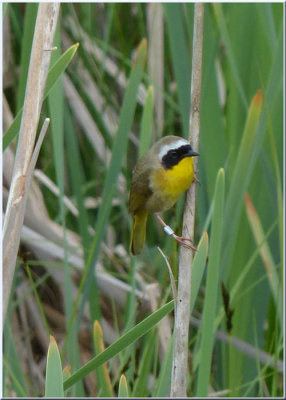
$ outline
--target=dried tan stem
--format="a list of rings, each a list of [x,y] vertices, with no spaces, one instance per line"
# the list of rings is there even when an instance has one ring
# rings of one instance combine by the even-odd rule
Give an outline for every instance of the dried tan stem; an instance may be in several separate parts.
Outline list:
[[[32,161],[33,151],[36,155],[38,148],[34,151],[34,147],[46,81],[50,61],[51,53],[50,49],[52,48],[59,8],[59,4],[55,3],[41,3],[39,6],[32,47],[24,104],[18,143],[11,185],[3,228],[3,320],[5,320],[11,288],[20,238],[20,234],[23,222],[26,201],[29,188],[28,175],[31,174],[31,164],[35,163],[35,157]]]
[[[168,346],[172,333],[171,325],[170,316],[166,315],[159,323],[158,325],[159,345],[160,343],[159,350],[159,356],[160,362],[163,362],[167,351]],[[149,298],[150,306],[152,312],[154,312],[158,309],[159,303],[159,299],[161,298],[160,287],[158,283],[152,283],[145,286],[145,291]],[[167,257],[162,253],[163,257]]]
[[[156,113],[155,118],[156,123],[154,131],[156,134],[156,138],[161,138],[164,122],[164,100],[162,95],[164,87],[164,35],[163,12],[163,6],[159,3],[148,3],[147,8],[148,45],[148,70],[152,85],[155,87],[155,109]]]
[[[178,283],[178,302],[174,333],[174,354],[172,370],[171,393],[171,397],[187,397],[186,385],[188,370],[188,339],[190,315],[191,281],[191,272],[193,256],[192,250],[180,245],[180,253]],[[199,144],[200,112],[201,82],[203,34],[203,23],[204,7],[203,3],[195,3],[194,24],[193,51],[191,90],[191,105],[189,135],[190,141],[194,150],[198,152]],[[195,210],[196,190],[196,185],[194,182],[190,187],[187,193],[184,212],[182,236],[194,239]],[[197,169],[197,158],[194,156],[194,168]]]

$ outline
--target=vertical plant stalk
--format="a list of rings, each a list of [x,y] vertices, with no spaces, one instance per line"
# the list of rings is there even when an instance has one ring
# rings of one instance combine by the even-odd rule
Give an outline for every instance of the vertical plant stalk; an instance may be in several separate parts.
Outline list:
[[[186,397],[187,393],[186,389],[188,369],[188,337],[190,317],[191,277],[191,272],[193,257],[192,251],[182,246],[181,245],[180,250],[178,285],[178,294],[174,333],[174,353],[172,371],[171,390],[170,397]],[[200,116],[201,82],[202,78],[202,60],[203,38],[203,27],[204,5],[201,3],[195,3],[194,22],[193,47],[191,87],[191,109],[190,114],[189,137],[190,142],[194,150],[198,152],[199,144]],[[196,185],[194,182],[187,192],[183,220],[183,225],[182,236],[194,239],[195,210],[196,198]],[[196,157],[193,158],[195,171],[196,171],[198,162]]]
[[[156,132],[156,138],[161,137],[164,123],[164,100],[162,95],[164,87],[164,35],[163,12],[162,4],[158,3],[149,3],[147,6],[148,42],[149,51],[148,52],[148,69],[152,84],[155,88],[155,112],[156,110],[155,118],[156,122],[154,131]]]
[[[28,178],[32,173],[32,169],[34,162],[33,153],[39,150],[34,148],[46,81],[48,71],[50,62],[51,53],[59,9],[59,3],[40,3],[37,18],[34,35],[27,81],[23,111],[13,173],[4,223],[3,232],[3,321],[5,321],[12,283],[15,270],[16,259],[20,240],[20,235],[22,227],[28,190],[30,181]],[[43,128],[47,129],[47,123]]]

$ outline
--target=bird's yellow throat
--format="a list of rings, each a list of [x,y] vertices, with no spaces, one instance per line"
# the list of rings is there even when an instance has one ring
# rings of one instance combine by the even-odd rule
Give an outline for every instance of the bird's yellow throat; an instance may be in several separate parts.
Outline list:
[[[178,196],[182,193],[186,191],[190,185],[194,177],[193,161],[192,157],[186,157],[181,160],[176,165],[169,169],[160,169],[153,172],[152,177],[152,185],[156,190],[160,190],[168,194],[173,197]]]

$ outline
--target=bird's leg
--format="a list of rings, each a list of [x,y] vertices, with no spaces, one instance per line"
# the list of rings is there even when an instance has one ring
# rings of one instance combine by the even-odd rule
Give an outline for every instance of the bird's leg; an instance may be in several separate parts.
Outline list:
[[[197,250],[196,247],[194,247],[192,243],[193,243],[191,239],[189,238],[182,237],[175,234],[172,228],[168,225],[167,225],[159,214],[155,214],[155,216],[158,221],[164,228],[164,232],[171,236],[179,243],[185,247],[189,249],[191,249],[195,251]]]

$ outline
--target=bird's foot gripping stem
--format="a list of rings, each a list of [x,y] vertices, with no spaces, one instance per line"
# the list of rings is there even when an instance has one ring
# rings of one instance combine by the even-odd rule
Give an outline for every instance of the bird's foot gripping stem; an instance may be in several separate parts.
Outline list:
[[[172,236],[176,241],[185,247],[194,251],[197,251],[197,249],[193,244],[192,240],[189,238],[184,237],[176,235],[177,234],[173,233]]]
[[[194,175],[193,182],[196,184],[201,184],[199,180],[196,175]]]
[[[164,228],[164,232],[171,236],[179,243],[185,247],[194,251],[197,251],[197,249],[193,244],[192,240],[190,238],[186,238],[181,236],[176,235],[171,227],[165,223],[163,219],[162,219],[157,213],[156,218]]]

